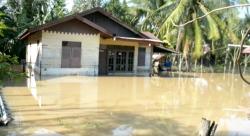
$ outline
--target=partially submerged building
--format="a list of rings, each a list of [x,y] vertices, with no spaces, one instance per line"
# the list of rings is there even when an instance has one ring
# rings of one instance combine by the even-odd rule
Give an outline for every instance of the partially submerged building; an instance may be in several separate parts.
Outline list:
[[[117,75],[128,75],[149,74],[151,67],[153,50],[154,46],[160,46],[163,42],[158,39],[151,34],[138,32],[120,21],[109,13],[100,8],[94,8],[81,13],[65,17],[28,30],[21,34],[20,39],[27,41],[26,56],[26,63],[38,73],[42,75]]]

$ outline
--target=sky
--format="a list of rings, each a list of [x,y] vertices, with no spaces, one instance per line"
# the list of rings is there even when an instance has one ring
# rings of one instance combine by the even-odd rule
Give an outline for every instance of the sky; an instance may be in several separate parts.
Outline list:
[[[66,6],[69,11],[71,11],[73,6],[73,0],[66,0],[65,3],[66,1]]]
[[[74,0],[65,0],[66,4],[66,8],[70,11],[71,11],[73,6]],[[244,17],[244,13],[246,12],[246,8],[240,8],[238,9],[240,12],[239,16],[242,18]],[[0,0],[0,7],[2,2],[3,5],[6,1],[7,0],[5,0]],[[249,9],[250,11],[250,8]]]
[[[65,0],[66,2],[66,8],[70,11],[71,11],[73,6],[73,1],[75,0]],[[0,0],[0,6],[4,4],[6,1],[7,0]]]

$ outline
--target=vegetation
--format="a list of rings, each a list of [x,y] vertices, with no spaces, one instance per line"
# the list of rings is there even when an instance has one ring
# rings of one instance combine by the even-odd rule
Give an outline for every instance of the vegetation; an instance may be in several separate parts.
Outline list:
[[[18,64],[18,60],[16,56],[14,57],[9,56],[11,55],[5,55],[7,54],[0,53],[0,88],[4,83],[4,81],[8,81],[20,79],[20,78],[25,77],[25,74],[19,72],[14,69],[13,70],[13,66],[14,66]]]
[[[16,56],[12,57],[10,55],[6,55],[5,53],[7,49],[3,48],[2,48],[0,52],[0,89],[3,84],[3,81],[11,79],[16,79],[23,76],[23,74],[21,74],[15,71],[12,66],[18,64],[18,60]],[[6,18],[6,17],[7,16],[0,12],[0,37],[4,39],[2,40],[6,40],[3,38],[5,38],[4,33],[5,35],[5,31],[9,30],[8,27],[3,20]]]
[[[173,61],[179,60],[184,60],[186,68],[189,71],[192,64],[207,64],[208,66],[213,65],[224,65],[225,61],[228,62],[236,63],[235,54],[238,50],[226,50],[228,44],[230,43],[239,44],[243,32],[250,26],[249,21],[250,18],[249,9],[245,8],[246,9],[244,14],[235,8],[236,9],[229,9],[213,13],[208,15],[204,18],[198,19],[187,25],[181,25],[189,21],[203,15],[214,9],[237,4],[249,3],[249,0],[221,0],[217,1],[211,0],[122,0],[74,0],[74,5],[72,11],[68,11],[66,8],[65,0],[7,0],[7,3],[2,5],[0,8],[0,51],[2,55],[19,56],[18,60],[25,58],[25,48],[24,43],[17,38],[20,33],[30,27],[43,24],[49,21],[64,17],[64,16],[96,7],[103,7],[121,20],[141,31],[149,31],[157,35],[160,39],[165,41],[167,47],[172,48],[181,53],[179,57],[173,57]],[[181,61],[177,64],[183,65]],[[239,17],[240,13],[244,16]]]
[[[82,12],[82,11],[97,7],[101,7],[103,3],[102,0],[74,0],[74,5],[72,11],[72,12],[76,13],[74,12]]]

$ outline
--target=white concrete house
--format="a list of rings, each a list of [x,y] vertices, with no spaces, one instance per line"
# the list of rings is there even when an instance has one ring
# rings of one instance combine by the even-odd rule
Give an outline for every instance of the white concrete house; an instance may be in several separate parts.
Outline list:
[[[153,51],[154,46],[159,46],[164,43],[149,33],[141,33],[134,30],[107,12],[100,8],[95,8],[84,12],[68,16],[58,20],[50,22],[26,31],[20,36],[20,39],[25,40],[27,44],[26,53],[26,62],[38,73],[42,75],[133,75],[144,74],[148,75],[150,71]]]

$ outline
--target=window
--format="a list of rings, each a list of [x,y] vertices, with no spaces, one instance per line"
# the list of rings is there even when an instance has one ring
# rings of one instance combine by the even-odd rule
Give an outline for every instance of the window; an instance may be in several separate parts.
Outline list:
[[[140,47],[139,46],[138,53],[138,66],[145,66],[145,58],[146,52],[146,48]]]
[[[81,42],[77,42],[63,41],[62,44],[62,50],[61,67],[64,68],[80,68],[81,66]]]

